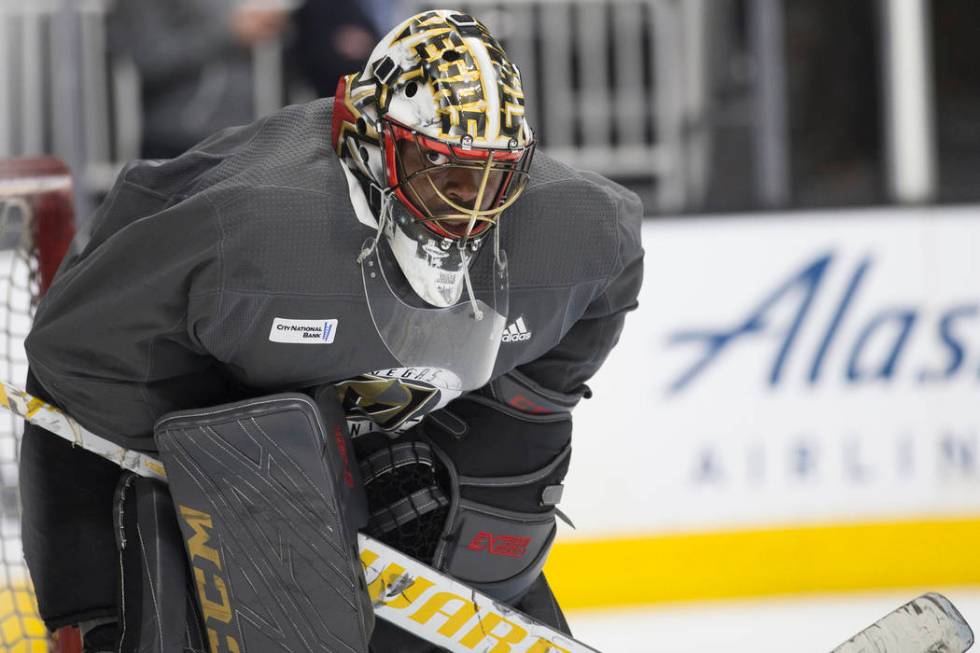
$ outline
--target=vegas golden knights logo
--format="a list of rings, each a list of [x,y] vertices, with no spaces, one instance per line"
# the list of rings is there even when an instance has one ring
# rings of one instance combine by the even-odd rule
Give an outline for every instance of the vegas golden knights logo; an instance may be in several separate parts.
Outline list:
[[[211,542],[213,524],[211,515],[180,504],[179,511],[181,519],[193,533],[186,543],[195,583],[208,637],[211,653],[240,653],[241,649],[235,635],[234,615],[230,602],[219,550]]]
[[[387,377],[375,374],[365,374],[337,384],[338,396],[343,406],[345,414],[350,418],[365,418],[373,422],[383,430],[394,432],[411,419],[426,414],[439,399],[440,391],[431,385],[416,379]],[[352,436],[356,434],[352,428]]]

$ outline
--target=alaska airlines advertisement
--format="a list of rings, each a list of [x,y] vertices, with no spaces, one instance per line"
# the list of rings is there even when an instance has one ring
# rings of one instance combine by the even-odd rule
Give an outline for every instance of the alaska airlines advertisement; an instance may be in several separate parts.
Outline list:
[[[964,208],[866,211],[652,221],[645,225],[646,270],[640,308],[628,317],[621,343],[591,385],[597,398],[576,408],[573,460],[563,507],[578,529],[562,532],[565,546],[616,540],[619,551],[627,540],[654,571],[646,580],[655,585],[672,571],[666,556],[685,555],[698,567],[741,550],[719,574],[731,578],[731,564],[747,571],[786,564],[812,565],[814,578],[786,581],[787,569],[770,571],[781,583],[774,591],[930,583],[980,582],[975,546],[980,525],[980,211]],[[883,557],[882,548],[895,553],[872,578],[857,581],[852,566],[874,566]],[[923,538],[937,538],[942,548],[928,554],[947,565],[940,570],[913,549],[928,546]],[[749,577],[729,594],[770,592]],[[712,584],[687,592],[700,597]],[[915,578],[899,577],[917,566]],[[678,549],[663,549],[669,539]]]

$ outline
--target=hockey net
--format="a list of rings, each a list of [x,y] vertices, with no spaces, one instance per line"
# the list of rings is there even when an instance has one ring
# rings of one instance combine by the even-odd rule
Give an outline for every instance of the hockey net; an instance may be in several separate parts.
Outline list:
[[[27,368],[24,343],[38,301],[47,289],[62,258],[67,251],[74,232],[71,177],[66,166],[53,156],[40,158],[0,160],[0,378],[18,387],[24,387]],[[23,558],[20,527],[20,497],[18,487],[18,461],[23,424],[11,414],[0,414],[0,543],[2,547],[2,564],[0,568],[0,651],[32,653],[48,651],[48,635],[37,615],[35,600]]]

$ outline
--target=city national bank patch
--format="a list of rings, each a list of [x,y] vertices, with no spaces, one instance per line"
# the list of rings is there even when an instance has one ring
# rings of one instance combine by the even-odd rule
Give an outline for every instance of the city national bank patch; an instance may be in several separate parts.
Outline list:
[[[268,339],[273,342],[295,344],[333,344],[338,326],[338,319],[290,319],[275,317]]]

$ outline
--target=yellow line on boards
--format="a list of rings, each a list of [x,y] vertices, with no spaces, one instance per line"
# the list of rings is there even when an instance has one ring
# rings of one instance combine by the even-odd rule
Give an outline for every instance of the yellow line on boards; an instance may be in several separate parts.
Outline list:
[[[624,606],[688,600],[752,597],[786,594],[932,586],[980,585],[980,518],[809,526],[690,534],[677,534],[615,539],[558,541],[544,570],[561,605],[567,609]]]

